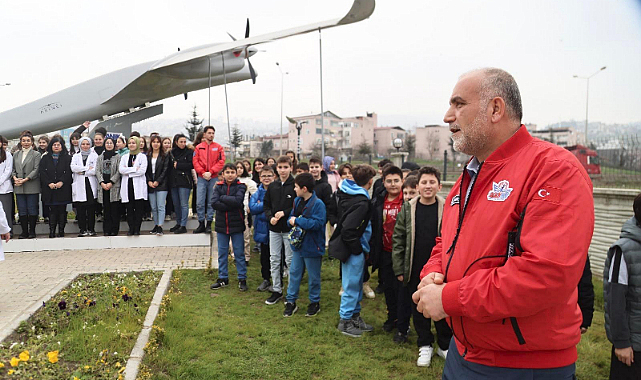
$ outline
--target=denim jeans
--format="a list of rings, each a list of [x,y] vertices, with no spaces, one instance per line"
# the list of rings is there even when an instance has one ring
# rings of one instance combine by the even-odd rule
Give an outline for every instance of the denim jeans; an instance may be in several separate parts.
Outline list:
[[[355,314],[361,312],[361,303],[363,296],[363,292],[362,287],[363,283],[365,260],[365,255],[362,253],[358,255],[351,255],[346,262],[341,264],[342,272],[342,282],[343,292],[341,299],[339,313],[341,319],[350,319]]]
[[[292,257],[292,251],[287,232],[283,233],[280,233],[269,231],[270,247],[270,264],[273,292],[282,293],[282,281],[280,268],[282,259],[282,247],[285,246],[285,262],[288,271],[291,267]]]
[[[218,253],[218,278],[223,279],[228,279],[228,263],[229,241],[231,237],[238,278],[240,280],[246,280],[246,266],[243,251],[243,235],[242,231],[237,233],[231,234],[217,233]]]
[[[499,367],[493,367],[467,361],[459,353],[455,342],[455,338],[452,338],[450,344],[445,365],[443,371],[442,380],[464,379],[475,380],[491,379],[518,380],[522,379],[543,380],[571,380],[575,379],[575,373],[576,365],[572,364],[564,367],[545,369],[509,368]]]
[[[30,215],[37,216],[39,213],[39,194],[37,193],[35,194],[16,194],[16,199],[19,215],[22,216]]]
[[[176,223],[182,226],[186,226],[188,218],[189,208],[189,196],[191,192],[191,188],[173,187],[171,193],[172,199],[174,206],[174,210],[176,214]]]
[[[155,225],[162,226],[165,218],[165,208],[168,191],[155,191],[153,192],[149,192],[148,195],[149,201],[151,206],[152,214]]]
[[[208,221],[213,221],[213,208],[211,199],[213,194],[213,189],[217,179],[217,177],[213,177],[208,181],[201,177],[198,177],[197,188],[197,210],[198,218],[199,222]]]
[[[322,256],[314,257],[302,257],[300,252],[293,251],[291,266],[289,273],[289,280],[286,298],[288,302],[295,303],[299,295],[299,290],[305,267],[308,273],[308,285],[309,299],[311,303],[320,302],[321,282],[321,272]]]

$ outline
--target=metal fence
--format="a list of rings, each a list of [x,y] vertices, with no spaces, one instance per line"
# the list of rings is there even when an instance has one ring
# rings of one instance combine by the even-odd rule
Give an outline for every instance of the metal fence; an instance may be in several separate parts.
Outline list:
[[[597,152],[597,158],[594,162],[599,165],[601,173],[591,175],[595,187],[623,187],[628,188],[632,187],[637,188],[641,187],[641,142],[638,135],[623,135],[619,136],[595,139],[590,142],[590,148]]]

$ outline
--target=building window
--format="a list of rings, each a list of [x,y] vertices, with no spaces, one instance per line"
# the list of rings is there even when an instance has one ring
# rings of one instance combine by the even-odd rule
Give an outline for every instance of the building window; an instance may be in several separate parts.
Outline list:
[[[321,125],[321,120],[319,119],[315,119],[315,124],[317,125]]]
[[[322,129],[320,128],[316,128],[316,134],[322,134]]]

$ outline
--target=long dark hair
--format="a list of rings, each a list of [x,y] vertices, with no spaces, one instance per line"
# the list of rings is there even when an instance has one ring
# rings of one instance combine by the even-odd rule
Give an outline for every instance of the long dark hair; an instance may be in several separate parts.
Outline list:
[[[0,152],[0,163],[4,162],[6,159],[6,149],[5,142],[4,144],[5,139],[4,137],[0,135],[0,145],[1,143]]]
[[[153,135],[150,139],[150,145],[149,149],[147,153],[150,157],[153,156],[153,148],[152,144],[156,139],[160,144],[159,153],[159,157],[165,157],[166,153],[164,151],[162,144],[162,138],[158,135]]]
[[[234,163],[234,165],[236,168],[237,170],[238,165],[242,165],[241,166],[243,169],[243,174],[237,176],[242,178],[246,177],[250,177],[250,176],[243,162],[239,160]]]
[[[50,155],[54,154],[52,148],[53,144],[57,142],[61,143],[62,149],[60,153],[60,156],[63,156],[69,153],[67,149],[64,141],[61,137],[55,136],[49,141],[49,143],[46,149],[49,155]]]

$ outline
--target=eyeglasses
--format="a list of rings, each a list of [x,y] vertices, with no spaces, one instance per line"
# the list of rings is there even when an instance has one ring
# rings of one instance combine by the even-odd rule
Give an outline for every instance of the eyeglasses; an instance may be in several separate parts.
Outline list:
[[[260,178],[271,178],[274,176],[270,175],[261,175]]]

